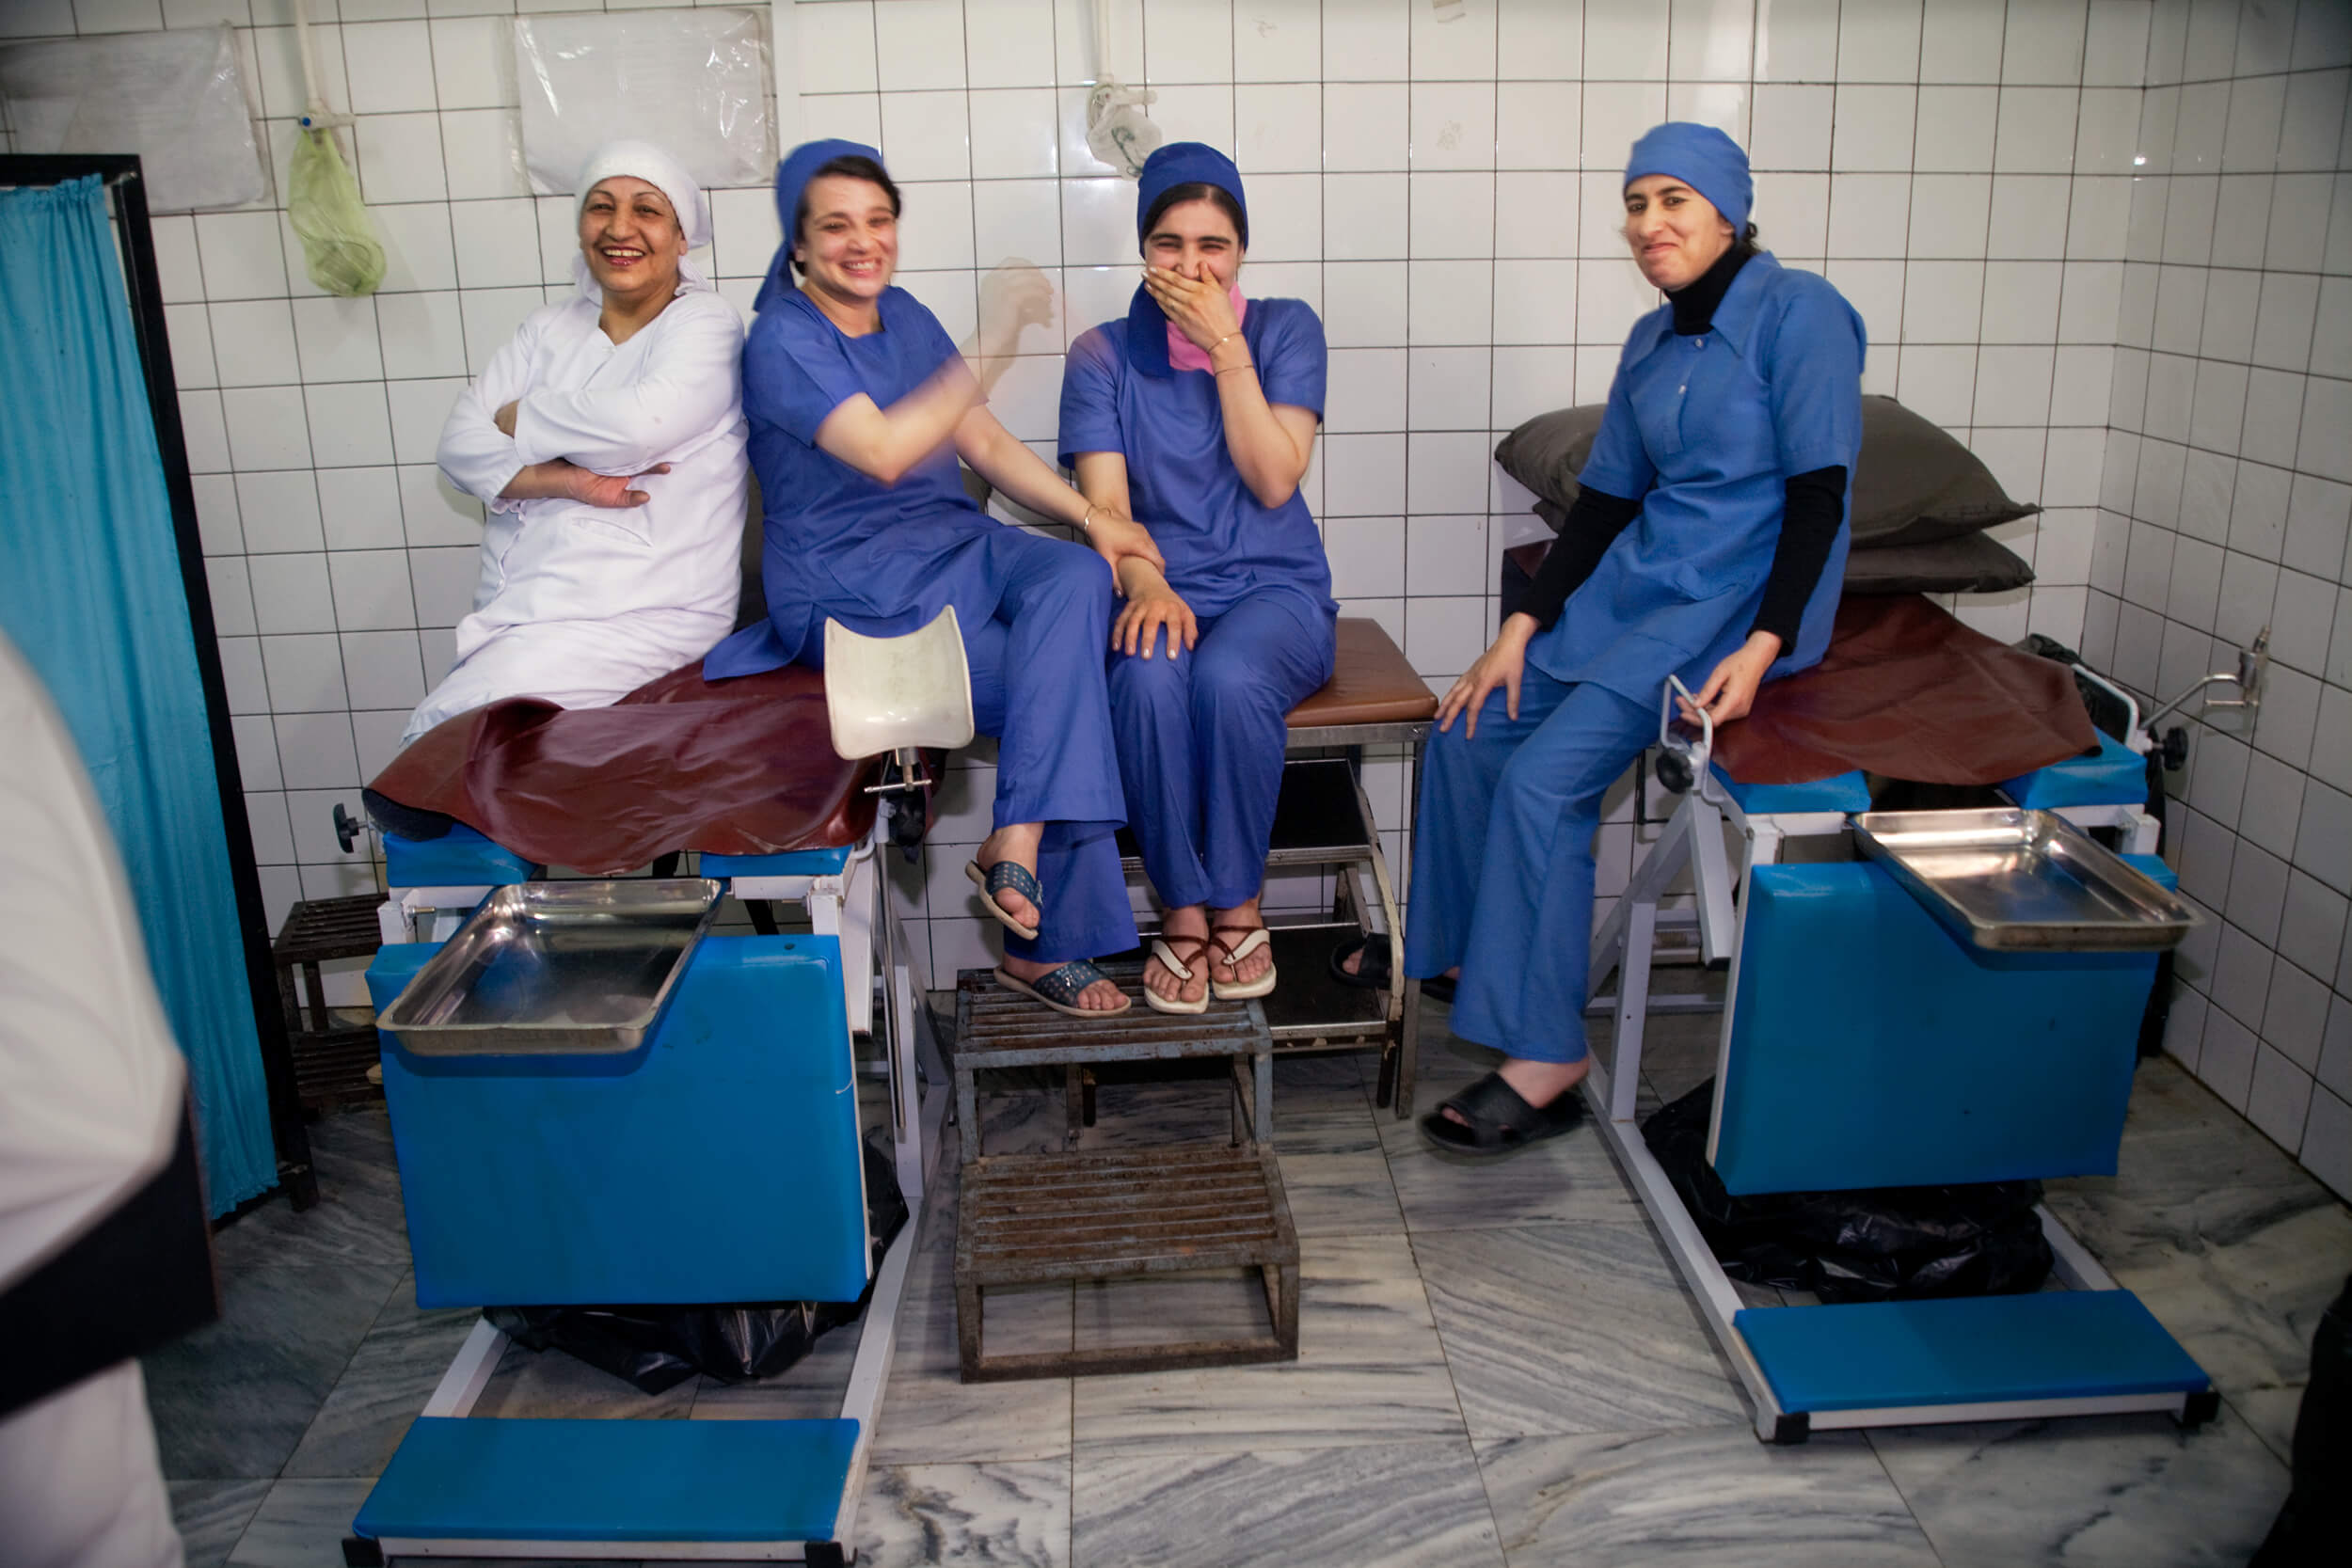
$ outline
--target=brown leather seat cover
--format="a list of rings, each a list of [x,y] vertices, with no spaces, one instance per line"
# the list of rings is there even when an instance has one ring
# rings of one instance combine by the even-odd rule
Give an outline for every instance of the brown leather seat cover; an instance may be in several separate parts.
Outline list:
[[[1839,604],[1830,646],[1818,667],[1763,687],[1748,718],[1724,726],[1716,736],[1714,757],[1739,782],[1762,784],[1809,782],[1853,769],[1922,784],[1974,785],[1998,783],[2084,752],[2098,741],[2067,666],[2009,647],[1971,629],[1922,596],[1849,596]]]
[[[844,762],[832,750],[821,673],[797,665],[713,685],[703,682],[699,662],[650,682],[609,708],[566,710],[534,699],[512,699],[452,719],[413,742],[369,786],[400,804],[454,817],[527,859],[595,872],[628,870],[679,847],[731,854],[759,854],[854,844],[872,826],[876,803],[860,789],[873,765]]]
[[[1294,728],[1407,721],[1426,720],[1436,713],[1438,701],[1378,622],[1365,618],[1341,617],[1337,624],[1337,651],[1333,678],[1289,713],[1287,723]]]

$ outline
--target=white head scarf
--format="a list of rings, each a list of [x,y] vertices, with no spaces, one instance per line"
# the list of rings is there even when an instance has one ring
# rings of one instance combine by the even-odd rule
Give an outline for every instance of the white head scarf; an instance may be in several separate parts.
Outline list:
[[[618,175],[632,176],[655,186],[668,199],[685,233],[690,248],[701,248],[710,243],[711,223],[708,200],[696,181],[674,157],[653,144],[636,140],[616,140],[601,147],[585,161],[575,183],[575,225],[590,193],[600,181]],[[689,257],[680,259],[678,293],[713,289],[709,280]],[[574,274],[583,298],[601,305],[601,292],[582,255],[574,258]]]

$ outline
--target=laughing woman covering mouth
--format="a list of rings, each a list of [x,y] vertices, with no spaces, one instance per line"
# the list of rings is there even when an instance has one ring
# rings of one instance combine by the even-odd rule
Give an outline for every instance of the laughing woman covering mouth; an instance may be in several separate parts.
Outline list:
[[[1113,592],[1112,563],[1131,554],[1160,561],[1143,529],[1080,496],[987,412],[982,378],[1001,372],[1011,344],[984,341],[978,377],[928,309],[894,285],[900,197],[874,149],[833,140],[799,147],[779,166],[775,192],[786,238],[773,259],[743,354],[752,457],[767,509],[763,574],[771,615],[713,651],[705,671],[713,679],[821,660],[827,617],[869,637],[910,633],[952,604],[965,642],[977,728],[1000,738],[993,832],[970,867],[990,913],[1009,930],[999,981],[1067,1014],[1123,1010],[1130,1003],[1089,960],[1134,946],[1136,934],[1113,835],[1125,814],[1111,738],[1103,655]],[[971,503],[958,477],[958,456],[1020,505],[1084,530],[1092,549],[999,523]]]
[[[537,696],[568,707],[607,706],[644,683],[693,661],[728,632],[736,611],[747,483],[739,383],[740,319],[687,258],[710,238],[707,200],[675,159],[647,143],[618,141],[592,154],[577,182],[577,294],[534,311],[454,404],[437,454],[445,476],[488,507],[474,609],[456,626],[456,664],[408,720],[404,742],[451,718],[507,697]]]
[[[1595,879],[1593,845],[1601,797],[1655,735],[1661,686],[1677,674],[1718,725],[1745,714],[1761,682],[1818,662],[1826,645],[1842,577],[1851,472],[1859,449],[1863,322],[1826,280],[1784,267],[1754,245],[1747,158],[1720,130],[1677,121],[1654,128],[1634,145],[1622,187],[1626,239],[1643,275],[1668,301],[1637,322],[1624,349],[1578,498],[1522,610],[1444,697],[1425,764],[1417,821],[1406,973],[1429,979],[1458,968],[1453,1032],[1505,1053],[1503,1066],[1422,1120],[1433,1141],[1469,1153],[1499,1153],[1567,1130],[1577,1117],[1576,1085],[1588,1069],[1583,1023]]]

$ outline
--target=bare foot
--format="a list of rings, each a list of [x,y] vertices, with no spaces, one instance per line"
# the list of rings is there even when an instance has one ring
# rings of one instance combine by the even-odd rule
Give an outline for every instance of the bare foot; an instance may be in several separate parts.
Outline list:
[[[1539,1109],[1549,1105],[1562,1094],[1572,1092],[1587,1074],[1591,1065],[1589,1056],[1571,1063],[1548,1062],[1508,1057],[1497,1072],[1531,1106]],[[1467,1120],[1449,1106],[1443,1112],[1448,1119],[1467,1127]]]
[[[974,858],[984,872],[1004,860],[1017,863],[1035,877],[1043,824],[1026,823],[997,828],[980,846]],[[1042,914],[1030,901],[1009,886],[993,893],[993,900],[1010,917],[1025,927],[1037,927]]]
[[[1154,994],[1170,1001],[1197,1002],[1206,997],[1209,983],[1207,966],[1202,960],[1209,951],[1208,922],[1204,906],[1197,905],[1165,911],[1161,937],[1183,963],[1192,970],[1192,979],[1182,982],[1163,965],[1156,954],[1148,959],[1143,973],[1144,984]]]
[[[1073,1005],[1087,1011],[1117,1011],[1120,1006],[1121,993],[1115,983],[1106,978],[1089,985],[1080,992]],[[1007,953],[1002,965],[1007,973],[1025,982],[1031,983],[1059,968],[1069,960],[1037,961],[1023,959]]]
[[[1228,987],[1254,982],[1273,969],[1271,943],[1262,945],[1234,963],[1226,955],[1249,940],[1248,932],[1265,928],[1260,911],[1261,897],[1254,897],[1244,903],[1217,912],[1213,927],[1218,933],[1211,956],[1214,980]]]

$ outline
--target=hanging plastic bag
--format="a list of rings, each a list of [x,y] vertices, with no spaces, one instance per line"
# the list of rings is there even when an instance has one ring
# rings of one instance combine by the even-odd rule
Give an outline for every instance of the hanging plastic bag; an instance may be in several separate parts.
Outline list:
[[[308,275],[315,285],[342,297],[358,297],[373,293],[385,276],[386,259],[352,173],[342,158],[330,129],[299,130],[290,165],[289,218],[305,249]]]
[[[1643,1125],[1643,1136],[1728,1275],[1755,1283],[1814,1293],[1826,1304],[2028,1292],[2041,1288],[2053,1259],[2035,1211],[2042,1193],[2039,1181],[1730,1196],[1705,1155],[1714,1089],[1712,1079],[1655,1113]]]
[[[857,1321],[865,1309],[863,1298],[857,1303],[783,1302],[702,1306],[535,1307],[485,1308],[489,1322],[534,1353],[554,1348],[632,1384],[644,1393],[658,1394],[698,1373],[729,1384],[775,1376],[806,1355],[819,1335]],[[889,1244],[911,1217],[888,1150],[888,1128],[874,1129],[862,1145],[866,1212],[873,1266],[877,1272]]]

